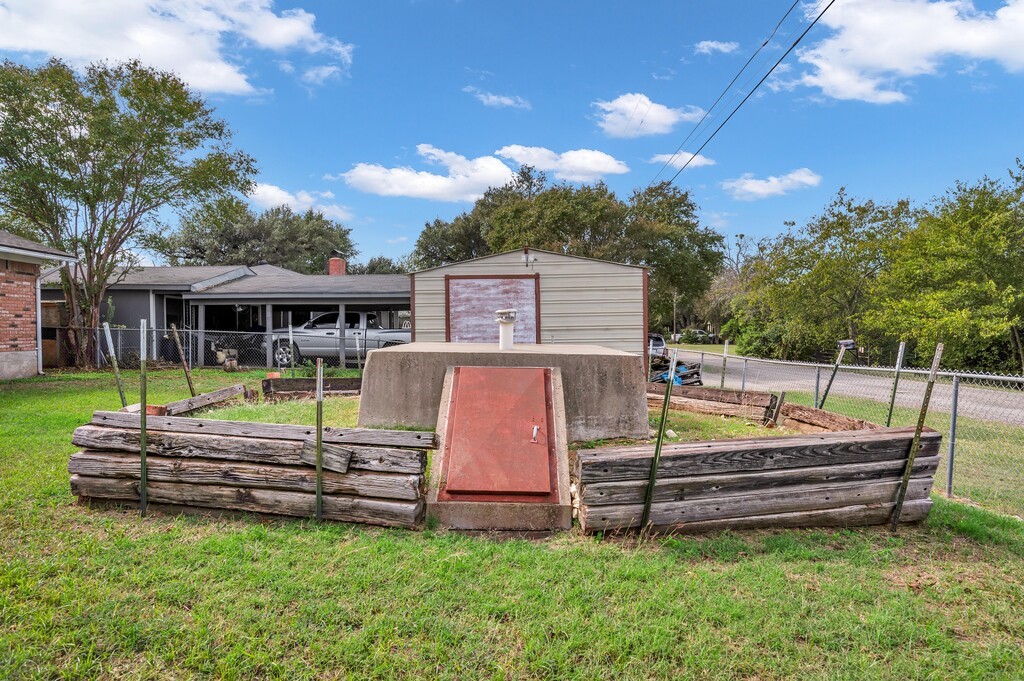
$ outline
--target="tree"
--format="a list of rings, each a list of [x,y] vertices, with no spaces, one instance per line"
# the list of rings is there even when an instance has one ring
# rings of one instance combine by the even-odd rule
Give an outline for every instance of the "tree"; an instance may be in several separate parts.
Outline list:
[[[681,315],[684,323],[694,313],[697,302],[708,289],[723,260],[723,237],[714,230],[700,226],[696,206],[689,194],[668,182],[662,182],[633,192],[628,202],[624,243],[630,245],[624,261],[650,267],[649,315],[652,328],[670,327],[676,333]]]
[[[72,326],[78,330],[100,324],[100,307],[108,287],[138,261],[131,249],[146,230],[157,228],[162,209],[182,210],[233,191],[247,191],[256,168],[252,157],[230,146],[231,132],[208,105],[175,75],[146,67],[135,61],[114,65],[92,64],[80,75],[58,59],[33,69],[6,60],[0,68],[0,209],[31,226],[36,239],[77,256],[79,262],[64,269],[62,280]],[[76,353],[84,364],[93,356],[86,340],[78,339]]]
[[[405,274],[409,272],[409,267],[406,258],[399,258],[395,259],[382,255],[371,257],[366,264],[356,264],[349,267],[349,274]]]
[[[824,348],[833,348],[838,339],[849,338],[869,347],[877,337],[862,337],[865,315],[872,309],[875,282],[887,265],[891,244],[899,241],[910,228],[915,216],[907,200],[888,205],[855,200],[841,190],[823,212],[801,229],[789,232],[765,244],[752,266],[749,292],[740,302],[744,308],[737,310],[737,322],[728,328],[736,337],[740,352],[756,352],[782,358],[809,358]]]
[[[410,258],[414,269],[426,269],[480,257],[490,252],[486,241],[483,236],[479,220],[470,214],[462,213],[449,222],[437,218],[431,223],[427,223],[418,238]]]
[[[944,356],[950,365],[981,370],[1024,370],[1024,169],[1018,159],[1018,172],[1011,171],[1011,185],[987,178],[971,185],[958,182],[947,194],[935,200],[912,230],[889,250],[889,266],[878,282],[878,303],[868,320],[878,331],[911,342],[920,363],[926,363],[938,341],[945,344]]]
[[[304,273],[325,273],[332,252],[345,259],[353,259],[358,253],[351,239],[351,230],[313,210],[295,214],[287,205],[269,209],[256,215],[243,200],[232,196],[199,207],[184,216],[175,232],[151,238],[147,244],[152,250],[162,255],[173,265],[251,265],[264,262]]]

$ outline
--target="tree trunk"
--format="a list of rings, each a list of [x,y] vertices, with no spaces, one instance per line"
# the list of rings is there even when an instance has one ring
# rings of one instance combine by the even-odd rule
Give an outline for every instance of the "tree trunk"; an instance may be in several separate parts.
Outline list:
[[[1010,328],[1011,330],[1013,339],[1015,342],[1018,353],[1022,374],[1024,374],[1024,346],[1021,339],[1020,330],[1015,326]]]

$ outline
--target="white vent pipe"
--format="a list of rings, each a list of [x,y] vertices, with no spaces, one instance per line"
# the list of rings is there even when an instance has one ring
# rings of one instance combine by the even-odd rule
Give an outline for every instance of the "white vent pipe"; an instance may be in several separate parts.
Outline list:
[[[497,318],[496,320],[499,324],[499,350],[509,350],[513,348],[514,330],[514,325],[518,311],[510,308],[505,310],[499,310],[496,312]]]

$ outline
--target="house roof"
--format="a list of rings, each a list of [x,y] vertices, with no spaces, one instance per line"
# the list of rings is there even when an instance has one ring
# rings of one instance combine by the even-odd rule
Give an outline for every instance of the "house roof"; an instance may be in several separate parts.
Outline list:
[[[17,256],[21,255],[48,260],[74,260],[73,256],[60,250],[48,247],[31,240],[21,237],[0,229],[0,253]]]
[[[408,275],[305,275],[285,270],[278,272],[257,272],[257,276],[244,277],[213,287],[204,291],[187,294],[185,298],[198,299],[232,297],[289,298],[304,297],[368,297],[372,298],[407,297],[410,293],[410,281]]]
[[[536,253],[554,256],[561,258],[590,261],[595,262],[623,267],[639,269],[648,269],[642,266],[575,255],[559,253],[541,249],[527,247],[522,249],[515,249],[497,253],[493,253],[462,261],[455,262],[415,271],[411,274],[418,274],[472,262],[476,262],[508,255],[514,253]]]
[[[125,274],[123,269],[119,268],[112,278],[117,282],[111,288],[123,289],[134,288],[140,289],[163,288],[188,290],[197,285],[233,274],[244,276],[249,272],[249,268],[235,265],[225,266],[153,266],[133,268]],[[44,273],[41,279],[42,285],[60,285],[60,270],[55,268]]]
[[[410,293],[409,275],[307,275],[270,264],[250,266],[172,266],[136,268],[124,275],[123,279],[109,287],[114,290],[133,289],[171,291],[180,291],[184,298],[198,300],[238,299],[258,298],[265,299],[328,298],[407,298]],[[56,286],[60,284],[60,270],[55,268],[44,273],[42,279],[44,285]]]

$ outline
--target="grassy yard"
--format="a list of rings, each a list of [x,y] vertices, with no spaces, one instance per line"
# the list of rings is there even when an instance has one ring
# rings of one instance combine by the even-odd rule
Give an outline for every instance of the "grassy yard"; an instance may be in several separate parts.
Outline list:
[[[1024,665],[1024,523],[938,498],[929,521],[893,535],[884,530],[747,532],[678,539],[613,541],[567,533],[536,541],[364,528],[307,521],[229,520],[89,509],[75,504],[66,483],[71,431],[97,409],[119,407],[111,376],[85,374],[0,384],[0,615],[0,678],[562,678],[1016,678]],[[683,438],[764,432],[743,423],[674,413],[670,425]],[[295,401],[268,409],[238,404],[210,415],[311,423],[312,403]],[[184,383],[177,372],[156,372],[149,391],[155,402],[183,397]],[[329,399],[326,421],[333,426],[353,422],[355,400]],[[197,378],[202,390],[237,382],[239,376],[206,371]],[[251,385],[263,374],[245,375]]]

